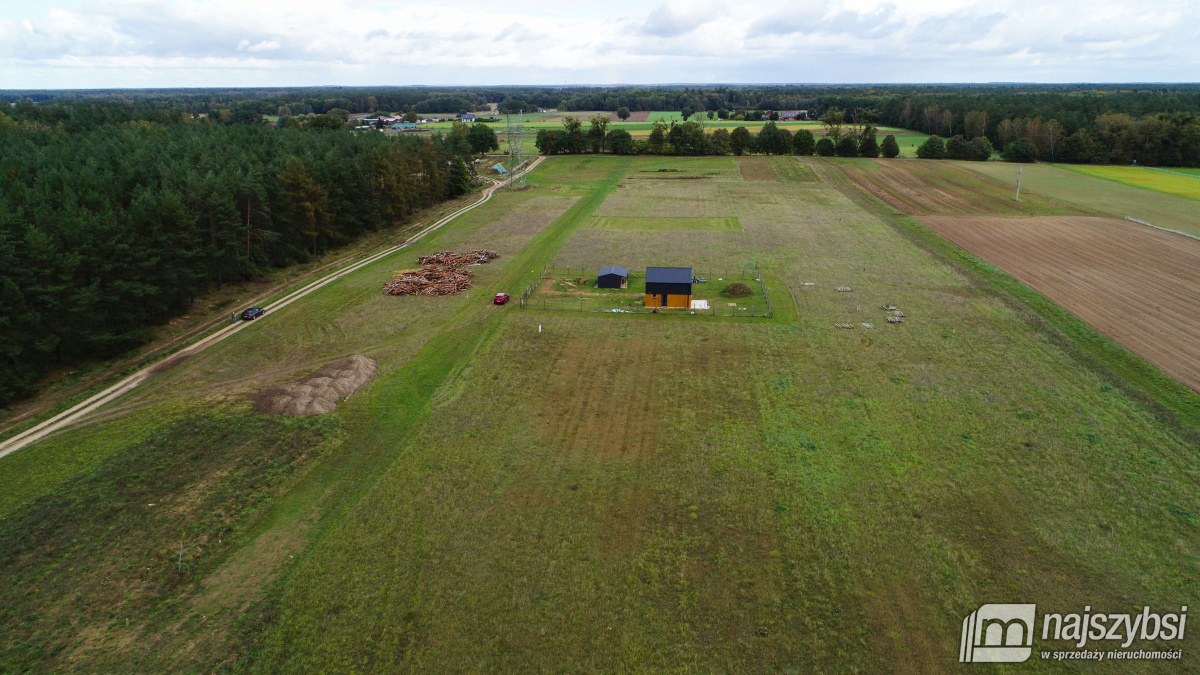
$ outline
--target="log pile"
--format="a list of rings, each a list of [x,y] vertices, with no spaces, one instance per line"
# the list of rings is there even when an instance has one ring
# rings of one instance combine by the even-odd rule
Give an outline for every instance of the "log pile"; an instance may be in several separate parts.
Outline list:
[[[464,254],[448,251],[439,252],[429,256],[422,256],[417,259],[421,269],[399,272],[383,285],[383,293],[387,295],[413,295],[432,296],[453,295],[471,287],[472,272],[463,267],[488,263],[499,256],[495,251],[475,250]]]
[[[425,266],[441,265],[456,268],[485,264],[500,256],[495,251],[485,250],[474,250],[467,253],[461,254],[451,251],[443,251],[427,256],[420,256],[417,261],[420,265]]]

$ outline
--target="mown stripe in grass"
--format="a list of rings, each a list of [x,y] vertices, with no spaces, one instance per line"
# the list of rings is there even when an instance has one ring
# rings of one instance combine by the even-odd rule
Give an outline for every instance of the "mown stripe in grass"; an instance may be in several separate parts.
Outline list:
[[[586,229],[636,231],[743,231],[738,217],[623,217],[607,216],[590,218],[582,225]]]

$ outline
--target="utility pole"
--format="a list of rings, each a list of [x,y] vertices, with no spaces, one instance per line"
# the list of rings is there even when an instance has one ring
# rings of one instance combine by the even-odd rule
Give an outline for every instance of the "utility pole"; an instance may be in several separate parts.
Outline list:
[[[1019,167],[1018,177],[1015,198],[1014,196],[1014,201],[1019,201],[1019,196],[1022,177],[1023,167]]]

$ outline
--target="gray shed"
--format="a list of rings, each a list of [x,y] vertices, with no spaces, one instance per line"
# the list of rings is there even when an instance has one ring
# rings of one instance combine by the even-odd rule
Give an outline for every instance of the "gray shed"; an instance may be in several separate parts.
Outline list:
[[[627,288],[629,273],[627,269],[616,266],[609,266],[601,269],[598,273],[597,288],[621,289]]]

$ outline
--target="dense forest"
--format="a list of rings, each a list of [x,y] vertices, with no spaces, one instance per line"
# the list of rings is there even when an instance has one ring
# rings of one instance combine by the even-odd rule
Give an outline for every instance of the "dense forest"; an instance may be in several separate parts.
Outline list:
[[[198,293],[305,259],[371,230],[401,221],[414,211],[469,189],[471,176],[461,157],[471,153],[464,129],[448,139],[349,133],[341,121],[315,117],[301,127],[272,127],[259,124],[219,124],[166,113],[135,117],[117,107],[80,106],[57,110],[66,115],[52,125],[18,113],[17,120],[0,112],[0,347],[0,403],[30,393],[40,375],[59,364],[116,355],[144,342],[148,326],[161,324],[185,310]]]

